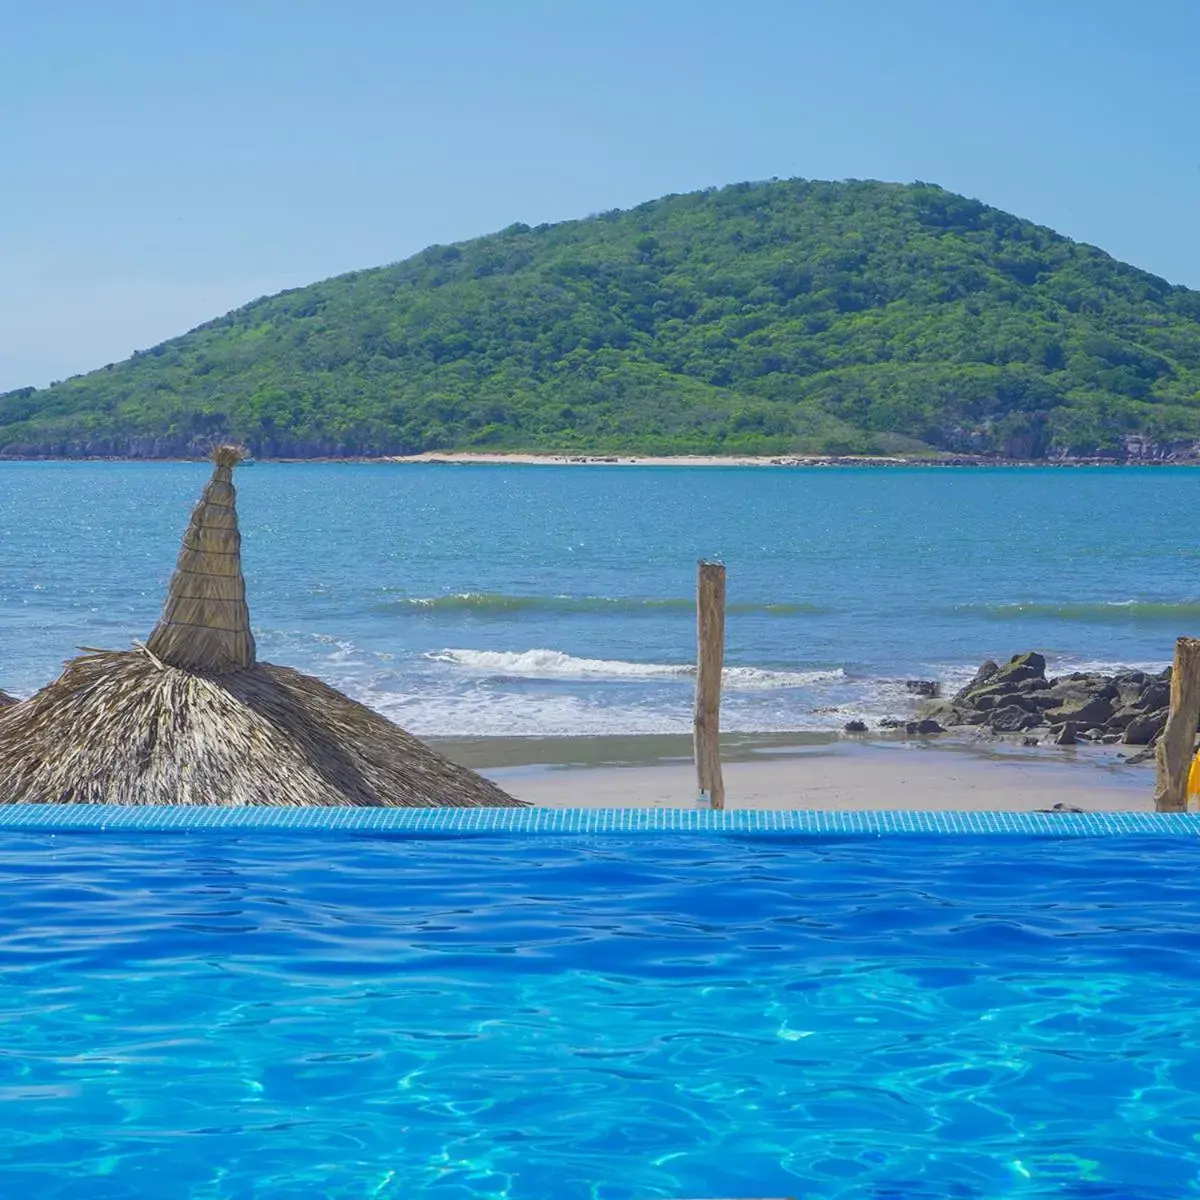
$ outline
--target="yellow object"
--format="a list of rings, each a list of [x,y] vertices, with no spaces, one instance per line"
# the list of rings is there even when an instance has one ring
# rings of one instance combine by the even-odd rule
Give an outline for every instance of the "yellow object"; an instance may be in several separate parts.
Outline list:
[[[1188,797],[1196,796],[1200,796],[1200,752],[1198,752],[1193,760],[1189,773],[1187,791]]]

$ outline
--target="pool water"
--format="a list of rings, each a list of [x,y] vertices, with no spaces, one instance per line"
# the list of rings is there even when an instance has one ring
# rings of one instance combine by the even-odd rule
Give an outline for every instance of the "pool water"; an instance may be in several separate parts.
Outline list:
[[[827,1198],[1178,1197],[1200,1194],[1200,838],[816,837],[693,834],[437,836],[0,832],[0,1195],[22,1197],[416,1197],[438,1200],[638,1200],[738,1196]]]

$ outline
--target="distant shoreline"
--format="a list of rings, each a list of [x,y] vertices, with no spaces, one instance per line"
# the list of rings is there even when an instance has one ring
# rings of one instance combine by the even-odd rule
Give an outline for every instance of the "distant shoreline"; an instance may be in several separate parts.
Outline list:
[[[427,452],[419,455],[386,457],[379,461],[403,464],[468,465],[641,466],[732,467],[1008,467],[1014,468],[1100,466],[1134,467],[1151,466],[1198,466],[1197,461],[1157,462],[1135,462],[1093,458],[1026,460],[1000,460],[981,457],[961,456],[929,459],[907,458],[898,456],[740,455],[654,455],[614,454],[608,455],[452,452]]]
[[[884,468],[1068,468],[1091,467],[1144,468],[1199,467],[1200,460],[1137,460],[1088,457],[1020,460],[973,456],[949,456],[938,458],[908,458],[899,456],[745,455],[673,455],[473,452],[439,451],[406,456],[386,455],[368,456],[362,455],[258,458],[257,462],[286,464],[309,463],[349,463],[406,465],[475,466],[612,466],[639,467]],[[168,456],[152,458],[110,455],[81,456],[59,455],[0,455],[0,463],[39,462],[103,462],[152,464],[205,461],[202,456]]]

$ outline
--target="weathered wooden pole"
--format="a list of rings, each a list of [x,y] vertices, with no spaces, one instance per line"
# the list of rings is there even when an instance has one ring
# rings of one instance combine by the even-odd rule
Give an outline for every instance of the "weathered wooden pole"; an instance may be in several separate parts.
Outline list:
[[[1197,728],[1200,723],[1200,639],[1181,637],[1176,643],[1171,683],[1169,716],[1156,750],[1157,780],[1154,802],[1157,811],[1168,812],[1186,811],[1188,773],[1195,750]]]
[[[720,758],[719,737],[720,696],[723,666],[726,571],[723,564],[701,561],[698,568],[697,599],[697,665],[694,722],[694,751],[701,799],[707,801],[713,809],[723,809],[725,794]]]

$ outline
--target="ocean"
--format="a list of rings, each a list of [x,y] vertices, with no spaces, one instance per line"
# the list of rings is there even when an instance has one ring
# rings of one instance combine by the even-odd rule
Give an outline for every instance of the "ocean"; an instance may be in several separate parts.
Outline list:
[[[1046,654],[1052,671],[1167,665],[1176,636],[1200,634],[1200,550],[1190,522],[1200,496],[1200,473],[1186,468],[753,468],[260,463],[237,472],[245,572],[260,658],[314,673],[422,736],[552,736],[690,732],[695,647],[694,586],[698,558],[721,559],[729,570],[723,729],[747,732],[819,731],[910,712],[904,680],[923,677],[957,687],[984,660],[1035,648]],[[23,696],[54,677],[78,646],[121,648],[148,634],[158,615],[188,515],[210,470],[205,464],[80,462],[0,463],[0,687]]]

